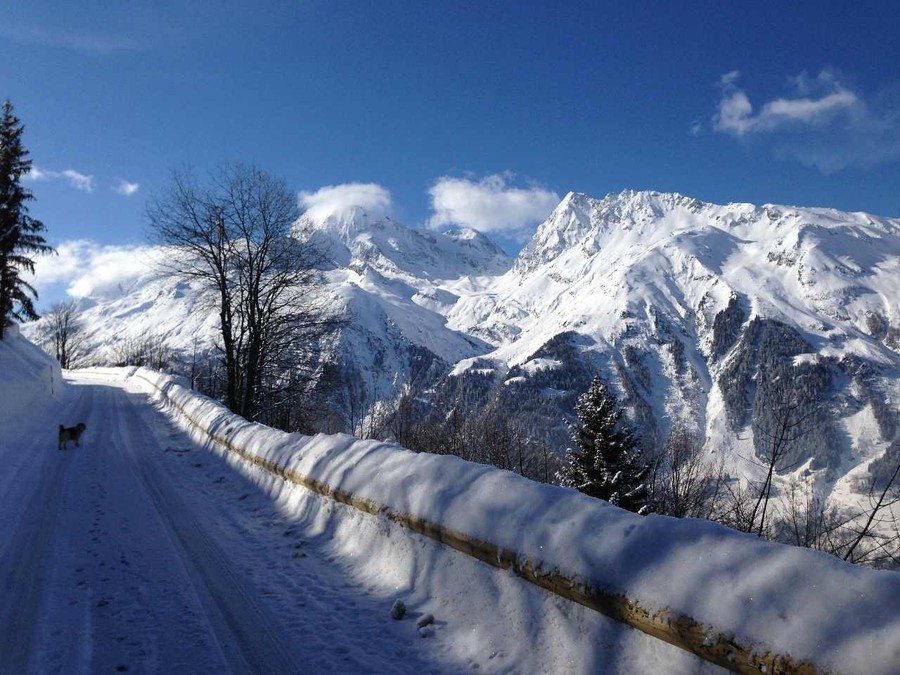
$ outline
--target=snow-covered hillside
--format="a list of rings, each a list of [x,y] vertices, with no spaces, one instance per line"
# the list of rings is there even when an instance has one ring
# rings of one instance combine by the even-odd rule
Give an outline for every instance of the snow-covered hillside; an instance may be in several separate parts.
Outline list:
[[[448,325],[494,342],[495,350],[477,360],[480,369],[490,358],[499,377],[515,388],[527,383],[531,366],[549,367],[547,345],[564,341],[573,345],[626,396],[647,436],[661,441],[676,422],[704,433],[711,448],[733,451],[732,457],[753,456],[755,427],[795,395],[803,406],[821,406],[816,426],[797,443],[792,464],[814,457],[812,468],[827,468],[832,479],[881,454],[898,433],[897,414],[891,404],[900,393],[900,339],[900,220],[830,210],[742,204],[712,205],[675,194],[627,191],[598,200],[571,192],[539,229],[508,272],[456,304],[448,314]]]
[[[350,321],[333,343],[330,357],[363,392],[357,395],[368,402],[394,395],[414,377],[433,385],[442,378],[490,375],[512,413],[524,408],[556,440],[566,438],[562,421],[593,371],[601,373],[626,400],[647,445],[661,444],[675,424],[703,434],[711,451],[723,453],[738,472],[754,473],[753,454],[761,452],[759,433],[781,407],[796,403],[817,421],[793,446],[788,463],[810,471],[827,490],[850,490],[899,435],[900,419],[893,403],[900,395],[900,220],[825,209],[743,204],[715,205],[675,194],[628,191],[598,199],[575,193],[568,194],[513,262],[481,235],[468,230],[444,235],[409,228],[356,208],[297,223],[330,251],[329,292]],[[207,345],[217,321],[190,286],[143,274],[127,288],[85,299],[83,318],[93,355],[110,354],[121,337],[152,332],[188,352],[195,340]]]

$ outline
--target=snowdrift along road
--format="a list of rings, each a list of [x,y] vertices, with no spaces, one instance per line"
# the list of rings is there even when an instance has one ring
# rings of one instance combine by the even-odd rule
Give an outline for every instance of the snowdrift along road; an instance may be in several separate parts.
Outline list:
[[[588,606],[593,607],[727,667],[747,672],[792,672],[895,673],[900,659],[900,620],[895,610],[900,594],[900,574],[857,568],[819,552],[769,543],[706,521],[637,516],[567,489],[537,484],[511,473],[449,457],[417,455],[392,444],[360,441],[344,435],[307,437],[286,434],[246,422],[221,406],[182,387],[175,378],[140,370],[134,378],[146,381],[169,402],[199,439],[212,439],[276,473],[364,511],[395,521]]]

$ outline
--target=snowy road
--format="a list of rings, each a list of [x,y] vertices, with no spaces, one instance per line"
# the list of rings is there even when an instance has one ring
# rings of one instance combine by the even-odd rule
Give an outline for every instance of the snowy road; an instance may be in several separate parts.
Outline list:
[[[287,673],[312,671],[426,672],[441,669],[405,653],[400,670],[391,662],[410,642],[387,617],[383,604],[369,606],[354,592],[333,587],[334,579],[321,579],[303,551],[303,543],[260,491],[209,453],[197,448],[137,394],[100,382],[77,380],[62,409],[24,423],[14,438],[3,443],[3,510],[0,588],[5,589],[0,615],[0,664],[4,673],[103,672]],[[81,449],[56,450],[56,420],[88,424]],[[349,634],[369,633],[344,650],[334,644],[334,629],[340,625]]]
[[[7,673],[308,673],[603,672],[715,672],[709,664],[546,593],[488,567],[367,516],[343,513],[342,508],[246,467],[194,443],[135,388],[117,377],[74,375],[61,402],[36,411],[0,434],[0,593],[0,672]],[[387,611],[400,593],[412,608],[436,613],[436,636],[421,640],[412,621],[391,621]],[[57,451],[56,427],[86,422],[82,447]],[[477,578],[497,587],[496,596],[478,599],[465,586]],[[380,548],[362,544],[373,530],[393,547],[387,559]],[[336,534],[346,525],[359,531],[358,549]],[[423,590],[422,578],[440,579]],[[474,611],[484,625],[473,624]]]

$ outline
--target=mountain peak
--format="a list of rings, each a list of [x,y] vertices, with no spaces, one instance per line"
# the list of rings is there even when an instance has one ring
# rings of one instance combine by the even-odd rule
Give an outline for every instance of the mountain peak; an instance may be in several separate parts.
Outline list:
[[[685,208],[692,211],[697,211],[706,206],[705,202],[673,192],[669,193],[650,190],[640,190],[626,189],[619,193],[608,193],[599,203],[601,211],[609,215],[615,215],[619,217],[626,217],[630,215],[651,213],[657,216],[677,208]]]
[[[610,193],[601,199],[596,199],[582,193],[569,192],[538,230],[516,260],[515,269],[520,272],[526,272],[553,259],[565,250],[580,244],[587,251],[597,251],[601,237],[610,231],[635,229],[662,218],[667,214],[680,210],[697,213],[713,205],[676,193],[627,189],[617,193]]]
[[[307,212],[300,217],[298,224],[301,228],[327,233],[337,237],[346,244],[357,234],[375,227],[383,221],[391,222],[389,218],[380,214],[372,213],[363,207],[359,206],[348,206],[327,212]]]

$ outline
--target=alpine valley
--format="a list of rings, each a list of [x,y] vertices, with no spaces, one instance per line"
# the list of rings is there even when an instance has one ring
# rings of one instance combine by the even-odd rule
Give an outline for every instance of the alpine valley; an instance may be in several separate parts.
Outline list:
[[[562,453],[567,443],[574,402],[598,373],[624,402],[645,448],[661,447],[675,426],[703,438],[705,452],[724,458],[730,473],[755,475],[770,439],[764,432],[784,409],[799,410],[811,423],[793,439],[781,470],[812,482],[827,496],[858,494],[900,457],[900,220],[828,209],[735,203],[719,206],[676,194],[627,191],[600,199],[569,192],[514,260],[483,235],[466,229],[441,234],[409,227],[355,208],[297,224],[331,254],[326,294],[347,321],[322,347],[320,374],[329,373],[348,386],[323,388],[319,430],[350,430],[353,410],[413,392],[418,405],[464,392],[472,405],[495,405]],[[133,279],[92,291],[79,302],[86,354],[96,363],[112,363],[122,341],[153,333],[186,357],[213,344],[217,318],[194,287],[156,276],[137,264]]]

